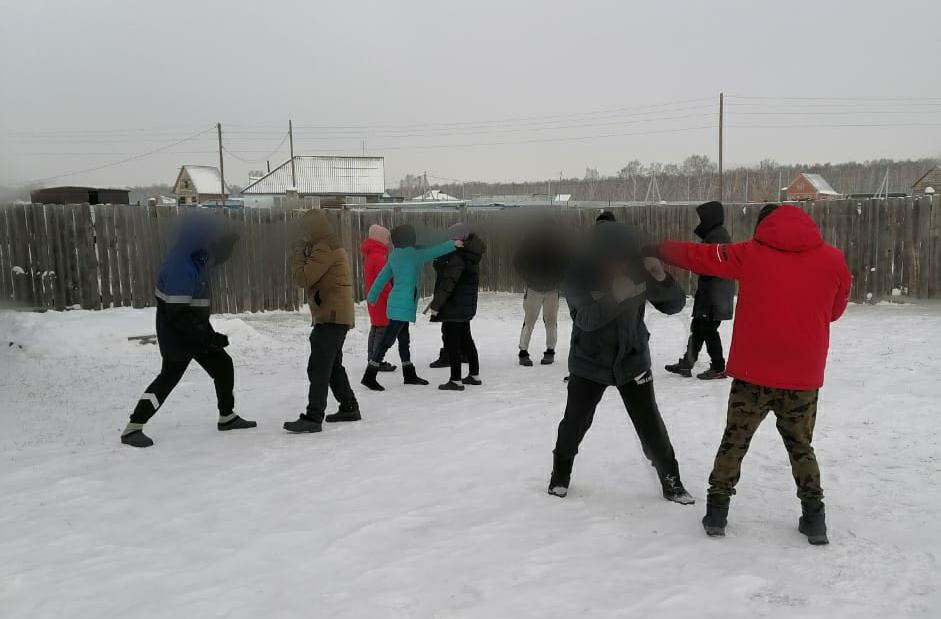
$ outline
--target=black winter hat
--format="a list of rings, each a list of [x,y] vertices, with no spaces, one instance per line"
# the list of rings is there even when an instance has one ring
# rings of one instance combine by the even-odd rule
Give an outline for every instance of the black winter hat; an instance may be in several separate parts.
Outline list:
[[[610,211],[604,210],[596,217],[596,223],[607,222],[617,222],[615,215]]]
[[[413,226],[406,224],[394,227],[391,231],[391,238],[393,246],[397,248],[414,247],[417,243],[417,235]]]
[[[694,231],[700,238],[704,238],[713,228],[723,225],[724,221],[724,212],[722,203],[718,201],[709,201],[698,206],[696,210],[700,223]]]
[[[763,220],[767,217],[774,211],[780,207],[780,204],[775,204],[769,203],[764,206],[761,210],[758,217],[756,224],[756,230]]]

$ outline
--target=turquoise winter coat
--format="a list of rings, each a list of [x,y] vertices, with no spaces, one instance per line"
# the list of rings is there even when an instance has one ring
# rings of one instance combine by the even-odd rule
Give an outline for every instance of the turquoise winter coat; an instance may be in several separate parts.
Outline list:
[[[368,303],[375,304],[383,288],[390,279],[394,282],[388,298],[387,307],[387,317],[391,320],[410,322],[415,323],[417,318],[418,286],[423,264],[454,251],[456,247],[453,241],[447,241],[438,245],[421,249],[412,247],[394,248],[389,255],[387,263],[380,272],[369,291],[367,297]]]

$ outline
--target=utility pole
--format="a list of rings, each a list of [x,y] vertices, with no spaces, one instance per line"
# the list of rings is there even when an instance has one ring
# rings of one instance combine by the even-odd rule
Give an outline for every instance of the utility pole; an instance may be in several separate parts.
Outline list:
[[[724,93],[720,92],[719,103],[718,148],[718,161],[719,183],[719,198],[722,202],[724,195],[724,185],[723,162],[723,140],[724,118]]]
[[[220,194],[225,201],[226,196],[224,176],[223,150],[222,139],[222,134],[221,123],[217,123],[218,146],[219,154],[220,182]]]
[[[289,119],[289,132],[290,154],[291,163],[292,185],[297,190],[296,176],[295,161],[294,153],[293,134],[293,128],[292,121],[293,120]]]

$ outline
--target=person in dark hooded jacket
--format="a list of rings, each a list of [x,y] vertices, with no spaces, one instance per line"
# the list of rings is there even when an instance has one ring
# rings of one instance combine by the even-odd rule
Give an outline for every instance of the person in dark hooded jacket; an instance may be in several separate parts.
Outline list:
[[[605,223],[592,229],[589,248],[575,262],[568,275],[564,288],[569,306],[575,308],[568,364],[570,373],[567,402],[563,418],[559,426],[548,493],[562,497],[567,495],[574,458],[581,442],[590,427],[597,407],[608,387],[614,387],[618,390],[641,442],[644,453],[656,470],[661,482],[663,496],[669,500],[686,504],[694,502],[681,483],[679,469],[670,439],[656,403],[648,344],[649,334],[644,323],[645,307],[648,302],[665,314],[676,314],[685,306],[685,294],[657,259],[642,259],[639,245],[629,227],[621,223]]]
[[[690,378],[694,366],[704,345],[710,358],[710,368],[696,376],[699,380],[726,379],[724,353],[719,331],[720,322],[732,319],[735,288],[734,281],[708,275],[700,275],[695,295],[692,314],[691,331],[686,351],[677,363],[664,366],[667,371]],[[722,204],[716,200],[699,205],[696,210],[701,222],[693,232],[706,244],[723,244],[731,242],[731,238],[724,225],[724,210]]]
[[[437,259],[434,263],[436,278],[433,298],[427,309],[432,315],[432,321],[441,321],[450,370],[450,379],[438,388],[442,390],[464,391],[464,385],[480,385],[479,372],[479,358],[470,327],[470,321],[476,316],[480,281],[479,274],[479,265],[487,246],[468,224],[456,224],[447,231],[450,239],[464,243],[455,252]],[[462,361],[465,357],[469,366],[469,374],[462,378]]]
[[[144,426],[163,404],[182,377],[191,362],[195,360],[214,381],[219,413],[217,428],[221,431],[256,427],[256,422],[243,419],[234,412],[234,372],[232,359],[224,350],[229,344],[227,336],[215,331],[210,322],[210,286],[208,269],[227,260],[238,238],[236,234],[218,235],[211,216],[194,213],[180,217],[178,237],[164,261],[157,276],[155,294],[157,302],[156,331],[162,362],[160,373],[140,398],[121,437],[122,443],[136,447],[149,447],[154,443],[143,431]]]

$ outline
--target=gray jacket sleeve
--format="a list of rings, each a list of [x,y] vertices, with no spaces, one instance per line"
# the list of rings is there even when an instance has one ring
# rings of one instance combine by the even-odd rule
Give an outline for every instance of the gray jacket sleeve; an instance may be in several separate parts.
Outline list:
[[[678,313],[684,308],[686,301],[686,296],[684,291],[680,287],[672,275],[667,274],[666,278],[660,282],[656,281],[653,277],[648,277],[647,282],[647,300],[659,311],[665,314],[670,315]]]

